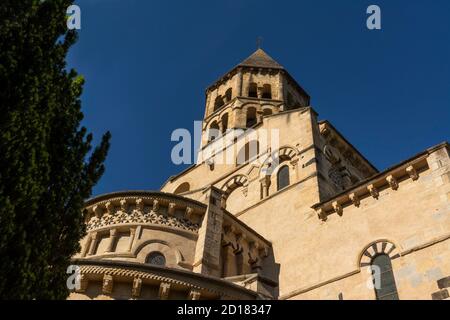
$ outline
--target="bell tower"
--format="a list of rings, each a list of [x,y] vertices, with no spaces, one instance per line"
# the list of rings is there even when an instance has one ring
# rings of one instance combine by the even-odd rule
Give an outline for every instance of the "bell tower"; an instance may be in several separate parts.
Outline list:
[[[229,129],[243,129],[255,127],[261,122],[263,116],[275,114],[280,112],[308,106],[310,101],[310,97],[279,63],[272,58],[263,50],[259,48],[251,55],[219,79],[206,90],[206,98],[205,113],[203,122],[202,145],[205,146]]]

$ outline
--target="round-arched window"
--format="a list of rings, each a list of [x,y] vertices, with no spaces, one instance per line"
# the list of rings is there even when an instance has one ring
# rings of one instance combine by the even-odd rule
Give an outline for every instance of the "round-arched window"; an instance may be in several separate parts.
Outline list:
[[[289,175],[289,168],[286,164],[279,169],[279,170],[277,174],[277,189],[278,191],[288,186],[289,186],[290,182]]]
[[[373,281],[377,300],[399,300],[399,298],[394,275],[391,261],[390,257],[386,254],[381,254],[374,257],[371,264],[372,267]]]
[[[165,266],[166,262],[165,256],[161,253],[156,251],[155,252],[151,252],[147,257],[146,262],[148,264],[159,266]]]

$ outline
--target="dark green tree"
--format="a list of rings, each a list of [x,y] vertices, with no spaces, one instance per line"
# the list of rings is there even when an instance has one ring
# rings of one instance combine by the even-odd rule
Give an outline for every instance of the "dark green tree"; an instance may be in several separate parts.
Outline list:
[[[68,30],[66,23],[66,11],[72,0],[0,0],[0,299],[64,299],[68,295],[66,270],[70,262],[70,257],[79,250],[79,240],[85,233],[82,210],[84,200],[90,196],[92,188],[104,172],[104,162],[109,146],[110,133],[105,134],[99,146],[91,150],[92,135],[80,124],[83,117],[80,100],[84,80],[73,70],[67,70],[65,60],[69,49],[76,40],[76,32]]]

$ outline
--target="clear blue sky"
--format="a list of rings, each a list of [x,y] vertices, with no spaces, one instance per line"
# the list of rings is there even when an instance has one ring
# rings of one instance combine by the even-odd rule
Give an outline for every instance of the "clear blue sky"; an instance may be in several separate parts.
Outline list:
[[[319,118],[328,120],[379,169],[384,169],[450,137],[450,0],[341,0],[276,1],[250,0],[192,1],[100,0],[75,1],[81,7],[82,23],[78,43],[72,48],[68,59],[69,65],[85,76],[86,82],[82,99],[85,116],[84,124],[98,139],[105,130],[112,131],[112,145],[106,164],[106,173],[94,190],[94,195],[113,191],[137,189],[158,189],[167,178],[185,168],[171,164],[170,153],[175,143],[170,141],[171,132],[177,128],[193,129],[193,121],[202,119],[204,108],[204,89],[220,76],[256,50],[256,38],[262,35],[264,50],[287,69],[312,97],[311,104],[319,114]],[[382,12],[382,31],[369,31],[366,27],[366,8],[372,4],[380,5]]]

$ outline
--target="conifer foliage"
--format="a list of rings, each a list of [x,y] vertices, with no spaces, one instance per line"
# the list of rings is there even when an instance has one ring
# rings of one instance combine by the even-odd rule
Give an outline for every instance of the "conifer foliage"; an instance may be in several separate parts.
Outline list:
[[[85,235],[83,203],[104,172],[104,161],[109,147],[110,133],[106,133],[97,147],[91,150],[92,137],[80,123],[83,117],[80,100],[84,79],[73,70],[67,70],[65,60],[69,49],[76,40],[77,34],[66,26],[66,10],[73,1],[65,0],[0,0],[0,299],[65,299],[69,293],[66,284],[68,275],[66,271],[71,258],[79,249],[79,239]]]

